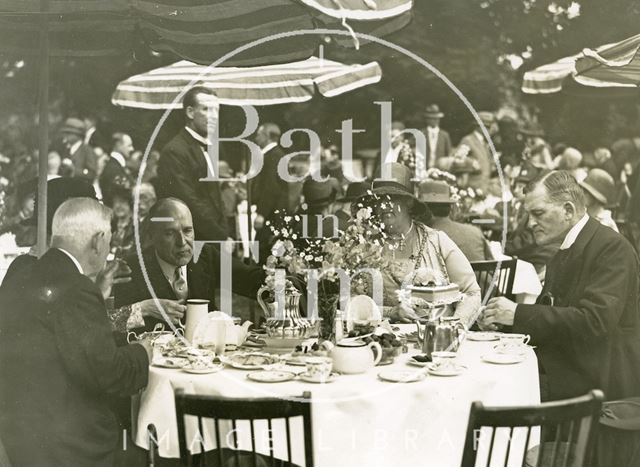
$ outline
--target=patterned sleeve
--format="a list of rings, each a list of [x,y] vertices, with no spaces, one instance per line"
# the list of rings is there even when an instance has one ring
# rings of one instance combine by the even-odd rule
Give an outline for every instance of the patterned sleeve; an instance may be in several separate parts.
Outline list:
[[[140,305],[137,303],[120,307],[116,309],[108,310],[107,313],[113,329],[115,332],[124,333],[131,329],[142,327],[144,327],[145,323],[142,314]]]
[[[112,329],[116,332],[123,333],[127,333],[127,324],[129,319],[132,312],[132,305],[127,305],[119,308],[112,309],[107,311],[108,317],[111,323]]]
[[[441,249],[446,266],[447,271],[451,282],[458,284],[460,291],[464,296],[463,300],[456,306],[455,316],[459,317],[465,326],[470,327],[475,321],[477,317],[481,303],[481,291],[476,279],[475,274],[468,260],[457,246],[444,232],[438,231]]]

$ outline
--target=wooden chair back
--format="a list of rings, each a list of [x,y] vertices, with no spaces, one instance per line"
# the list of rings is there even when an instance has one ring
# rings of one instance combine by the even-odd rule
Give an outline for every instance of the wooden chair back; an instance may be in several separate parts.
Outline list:
[[[196,416],[197,420],[201,452],[204,452],[204,419],[211,419],[215,436],[217,465],[225,465],[222,437],[219,421],[230,421],[234,443],[238,443],[237,421],[248,421],[250,425],[251,452],[252,456],[250,461],[254,467],[268,462],[270,466],[292,465],[291,419],[302,416],[305,467],[313,467],[313,451],[311,405],[311,392],[306,392],[300,397],[293,397],[289,399],[271,398],[255,398],[247,399],[185,394],[181,389],[175,391],[175,400],[181,461],[183,465],[190,467],[194,465],[194,457],[188,448],[185,421],[185,415]],[[287,456],[286,463],[274,457],[274,439],[269,440],[269,458],[258,454],[256,450],[255,421],[267,421],[269,433],[273,436],[272,425],[275,420],[283,420],[285,427]],[[246,465],[247,459],[240,460],[238,449],[225,449],[234,459],[228,459],[231,465]],[[198,465],[207,466],[207,456],[200,455]]]
[[[545,403],[535,406],[511,407],[485,407],[482,403],[477,401],[472,404],[467,430],[461,467],[476,467],[476,459],[479,447],[489,439],[487,465],[493,465],[492,460],[496,438],[496,433],[499,429],[508,430],[508,442],[504,466],[508,465],[510,456],[522,455],[522,465],[534,467],[582,467],[588,465],[593,448],[597,426],[604,395],[600,390],[592,390],[585,396],[564,400]],[[540,426],[541,441],[537,449],[537,457],[530,461],[526,455],[529,450],[531,430]],[[518,428],[526,431],[525,443],[515,443],[514,431]],[[514,444],[522,445],[523,453],[515,453]]]
[[[512,300],[514,299],[513,292],[513,286],[514,282],[517,259],[518,258],[514,257],[510,259],[500,261],[494,260],[470,262],[476,276],[477,281],[481,289],[483,302],[486,303],[490,298],[498,296],[504,296]],[[494,284],[493,288],[490,287]]]

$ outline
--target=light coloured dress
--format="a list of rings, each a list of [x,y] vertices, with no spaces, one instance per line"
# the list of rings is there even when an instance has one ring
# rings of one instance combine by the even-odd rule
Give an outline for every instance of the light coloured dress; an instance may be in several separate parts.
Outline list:
[[[414,243],[414,250],[408,259],[390,259],[390,267],[383,272],[383,297],[385,308],[396,306],[399,302],[397,291],[406,280],[417,270],[421,268],[426,268],[441,276],[443,285],[451,283],[457,284],[464,297],[462,301],[457,304],[453,315],[461,319],[462,323],[468,327],[475,322],[481,302],[481,291],[470,263],[458,247],[444,232],[432,229],[421,223],[415,221],[414,226],[417,239]],[[389,250],[385,250],[388,255],[394,254]]]

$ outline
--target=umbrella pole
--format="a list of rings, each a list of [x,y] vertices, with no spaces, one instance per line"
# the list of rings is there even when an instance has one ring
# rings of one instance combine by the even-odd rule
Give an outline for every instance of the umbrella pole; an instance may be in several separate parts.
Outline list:
[[[249,249],[249,253],[248,257],[249,261],[249,264],[252,264],[252,250],[250,245],[252,240],[252,208],[251,180],[247,179],[246,184],[247,208],[247,236]],[[249,158],[252,156],[249,152]],[[249,163],[248,167],[250,167],[250,158]]]
[[[48,116],[49,86],[49,47],[48,18],[44,13],[40,30],[39,71],[39,90],[38,94],[39,122],[38,128],[39,150],[38,179],[38,187],[37,191],[38,201],[37,224],[37,250],[38,256],[42,256],[47,250],[47,190],[49,125]],[[41,0],[42,12],[48,11],[48,0]]]

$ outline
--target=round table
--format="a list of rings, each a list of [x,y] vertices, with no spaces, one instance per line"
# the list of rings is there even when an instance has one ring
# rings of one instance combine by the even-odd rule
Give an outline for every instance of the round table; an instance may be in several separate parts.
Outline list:
[[[376,367],[366,373],[358,375],[340,375],[333,383],[315,384],[296,380],[280,383],[256,383],[246,378],[248,371],[227,368],[214,374],[194,375],[178,370],[151,367],[148,384],[134,410],[137,415],[136,445],[148,449],[146,426],[153,422],[158,432],[158,448],[161,457],[179,457],[178,441],[173,388],[183,388],[188,393],[238,397],[273,397],[300,396],[306,390],[312,392],[312,419],[315,465],[405,465],[460,466],[471,402],[479,400],[488,405],[505,406],[538,404],[540,400],[537,361],[534,351],[528,349],[525,361],[512,365],[497,365],[484,362],[481,357],[493,349],[494,342],[474,342],[467,340],[461,346],[457,360],[469,368],[462,375],[451,377],[428,376],[421,381],[413,383],[387,383],[377,378],[380,371],[390,369],[423,371],[406,363],[410,356],[418,352],[417,348],[401,355],[390,365]],[[302,445],[300,435],[302,424],[292,431],[293,446],[292,461],[303,465]],[[505,465],[499,454],[507,451],[505,441],[493,451],[496,465]],[[207,450],[215,448],[214,436],[205,428],[205,446]],[[195,420],[187,421],[187,437],[191,440],[196,431]],[[286,459],[286,446],[275,444],[276,456]],[[521,465],[521,458],[511,455],[509,465]],[[268,454],[267,444],[257,441],[258,450]],[[537,444],[537,436],[533,435],[530,446]],[[248,449],[248,443],[240,443],[240,449]],[[480,456],[487,455],[480,443]]]

